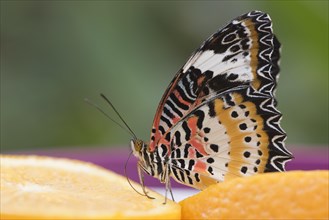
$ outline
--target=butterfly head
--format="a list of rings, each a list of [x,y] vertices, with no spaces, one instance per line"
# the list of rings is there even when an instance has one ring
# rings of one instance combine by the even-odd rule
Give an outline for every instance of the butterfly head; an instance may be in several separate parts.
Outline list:
[[[133,152],[134,156],[138,157],[139,158],[142,154],[142,153],[145,149],[146,148],[146,144],[142,140],[138,139],[132,139],[131,142],[131,148]]]
[[[156,175],[158,175],[154,172],[154,168],[152,163],[151,162],[151,154],[153,154],[153,152],[150,152],[148,148],[148,144],[147,144],[143,141],[139,139],[132,139],[131,142],[131,148],[134,155],[134,156],[138,158],[138,164],[141,169],[148,174],[153,176]]]

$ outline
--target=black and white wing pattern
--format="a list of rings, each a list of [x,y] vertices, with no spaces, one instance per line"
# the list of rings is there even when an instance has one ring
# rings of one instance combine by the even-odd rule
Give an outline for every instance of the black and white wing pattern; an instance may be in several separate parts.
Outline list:
[[[200,189],[216,182],[235,177],[248,176],[263,172],[284,171],[286,162],[292,159],[292,155],[285,147],[286,134],[280,126],[281,114],[276,107],[275,91],[279,74],[280,44],[272,30],[272,23],[269,15],[259,11],[252,11],[233,20],[206,40],[178,72],[168,87],[161,100],[154,119],[151,135],[150,145],[147,145],[150,158],[143,156],[140,160],[148,160],[147,166],[151,166],[152,175],[159,177],[167,165],[158,162],[162,160],[169,162],[170,175],[179,182]]]

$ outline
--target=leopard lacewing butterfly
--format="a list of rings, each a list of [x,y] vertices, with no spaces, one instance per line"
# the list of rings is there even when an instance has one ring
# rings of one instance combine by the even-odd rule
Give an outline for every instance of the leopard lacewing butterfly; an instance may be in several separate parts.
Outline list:
[[[132,138],[131,145],[133,153],[138,159],[138,171],[145,195],[143,174],[147,174],[157,178],[166,185],[166,199],[168,189],[171,194],[170,177],[181,183],[197,189],[203,189],[212,184],[232,178],[249,176],[264,172],[285,171],[285,163],[291,159],[292,155],[285,147],[286,134],[280,126],[281,114],[276,107],[275,91],[279,74],[280,43],[272,31],[272,24],[269,15],[259,11],[252,11],[233,20],[206,40],[192,55],[187,62],[178,72],[170,83],[159,104],[154,119],[149,144],[137,138]]]

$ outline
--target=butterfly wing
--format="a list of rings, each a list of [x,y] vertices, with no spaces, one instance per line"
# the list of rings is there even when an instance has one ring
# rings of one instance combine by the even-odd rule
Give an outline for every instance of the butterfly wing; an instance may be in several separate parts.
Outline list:
[[[279,69],[278,65],[280,44],[272,32],[271,20],[267,14],[258,11],[254,11],[236,18],[225,27],[214,34],[196,51],[176,75],[170,84],[160,102],[153,124],[151,136],[150,152],[160,147],[165,154],[170,155],[172,162],[172,170],[174,178],[179,181],[197,188],[234,176],[250,175],[254,172],[279,171],[284,170],[284,165],[291,157],[291,153],[284,148],[285,133],[279,125],[281,114],[277,111],[274,95]],[[251,159],[244,158],[238,159],[245,150]],[[236,127],[241,124],[245,130]],[[245,118],[241,118],[243,114],[248,114]],[[223,154],[230,152],[230,156]],[[241,107],[246,106],[247,111]],[[228,114],[234,112],[232,116]],[[256,130],[251,129],[256,126]],[[209,134],[205,134],[209,129]]]
[[[275,125],[280,115],[275,108],[273,99],[263,96],[253,95],[256,91],[251,87],[249,87],[221,94],[206,102],[191,112],[185,119],[181,121],[171,130],[172,134],[172,145],[173,147],[171,152],[172,176],[178,181],[196,188],[202,189],[213,183],[236,177],[249,176],[258,173],[273,171],[283,171],[285,162],[291,158],[290,154],[283,145],[285,135],[281,128]]]
[[[277,77],[278,69],[277,61],[279,57],[279,43],[273,44],[274,36],[271,29],[271,22],[269,16],[261,12],[251,12],[237,18],[231,22],[224,28],[215,33],[207,40],[203,44],[191,57],[188,61],[177,73],[164,94],[157,109],[152,128],[150,146],[152,152],[161,142],[165,143],[169,138],[167,131],[180,120],[186,116],[189,112],[202,102],[221,92],[243,85],[251,85],[260,92],[272,95],[276,82],[273,78]],[[265,75],[265,68],[272,68],[269,75]]]

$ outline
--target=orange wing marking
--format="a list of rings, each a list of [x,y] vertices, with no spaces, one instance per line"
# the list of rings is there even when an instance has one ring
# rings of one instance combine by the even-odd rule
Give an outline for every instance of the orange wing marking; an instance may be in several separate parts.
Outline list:
[[[252,47],[250,50],[251,55],[251,59],[250,63],[254,80],[253,79],[252,86],[257,90],[260,88],[261,82],[258,78],[257,75],[257,71],[258,61],[257,57],[259,49],[258,38],[258,34],[255,28],[255,26],[252,20],[250,19],[246,19],[244,23],[245,23],[246,28],[248,28],[250,32],[250,37],[252,40],[252,44],[251,42]]]

